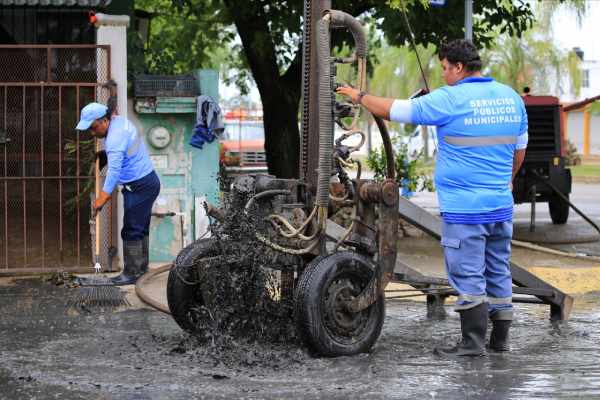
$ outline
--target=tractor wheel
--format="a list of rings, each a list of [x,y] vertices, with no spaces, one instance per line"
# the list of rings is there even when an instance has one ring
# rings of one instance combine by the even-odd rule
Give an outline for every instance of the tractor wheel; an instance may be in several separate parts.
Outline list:
[[[185,267],[193,264],[201,258],[218,255],[219,250],[214,239],[201,239],[192,243],[180,251],[169,273],[167,285],[167,298],[170,311],[172,316],[178,325],[186,332],[193,333],[196,329],[196,325],[193,320],[191,312],[193,308],[204,304],[200,282],[197,281],[197,275],[194,267]]]
[[[315,259],[306,267],[298,283],[295,295],[295,316],[298,332],[311,349],[320,355],[329,357],[352,355],[369,351],[380,335],[385,315],[385,307],[384,296],[380,296],[373,305],[357,313],[352,313],[343,308],[344,301],[360,294],[369,282],[375,271],[375,266],[368,258],[352,252],[339,252],[328,256]]]
[[[565,224],[568,220],[570,205],[561,198],[557,194],[552,194],[549,200],[549,208],[551,219],[554,224]],[[566,198],[570,197],[567,193]]]

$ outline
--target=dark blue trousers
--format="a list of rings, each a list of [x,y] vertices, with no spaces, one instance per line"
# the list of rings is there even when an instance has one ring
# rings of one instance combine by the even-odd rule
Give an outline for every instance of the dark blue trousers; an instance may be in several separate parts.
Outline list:
[[[123,227],[121,231],[121,236],[124,241],[135,241],[140,240],[149,235],[149,229],[153,204],[160,191],[160,182],[158,177],[153,170],[151,173],[135,181],[123,184],[124,210]]]

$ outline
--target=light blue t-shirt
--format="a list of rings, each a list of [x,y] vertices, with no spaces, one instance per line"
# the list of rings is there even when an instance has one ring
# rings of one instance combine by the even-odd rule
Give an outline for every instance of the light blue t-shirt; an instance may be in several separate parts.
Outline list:
[[[153,166],[145,147],[144,140],[132,123],[122,116],[115,116],[111,118],[108,133],[105,139],[105,150],[107,154],[108,162],[108,170],[103,189],[107,194],[111,194],[117,184],[123,184],[137,180],[144,177],[153,171]]]
[[[437,126],[438,146],[435,181],[441,212],[446,222],[469,223],[501,222],[512,219],[513,196],[510,187],[514,153],[516,149],[524,149],[527,143],[527,116],[522,98],[511,88],[488,77],[471,77],[462,80],[451,86],[445,86],[421,97],[402,103],[395,101],[390,114],[390,119],[401,122]]]

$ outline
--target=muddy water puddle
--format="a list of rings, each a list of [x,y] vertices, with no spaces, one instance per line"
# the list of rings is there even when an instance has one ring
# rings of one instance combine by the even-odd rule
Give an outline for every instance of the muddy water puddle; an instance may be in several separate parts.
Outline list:
[[[548,322],[548,307],[518,305],[512,339],[512,353],[458,361],[441,359],[431,353],[435,345],[455,341],[459,334],[459,320],[448,307],[448,317],[441,321],[427,320],[423,303],[389,301],[383,333],[370,354],[332,359],[316,359],[294,346],[242,346],[225,350],[221,355],[205,347],[197,347],[191,339],[181,331],[168,315],[148,310],[120,310],[116,312],[81,312],[64,306],[73,292],[36,281],[21,281],[12,286],[0,286],[0,399],[181,399],[204,398],[393,399],[449,399],[600,398],[600,303],[597,296],[589,296],[577,302],[571,321],[554,325]]]

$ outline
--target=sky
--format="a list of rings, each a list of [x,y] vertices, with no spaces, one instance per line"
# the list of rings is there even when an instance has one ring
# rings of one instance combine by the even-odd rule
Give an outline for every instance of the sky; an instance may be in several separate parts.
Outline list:
[[[558,45],[565,49],[570,49],[574,47],[580,47],[584,52],[584,59],[600,61],[600,0],[588,0],[586,14],[579,27],[576,16],[572,13],[562,9],[555,15],[553,23],[554,37]],[[544,0],[547,1],[555,1],[553,0]]]

